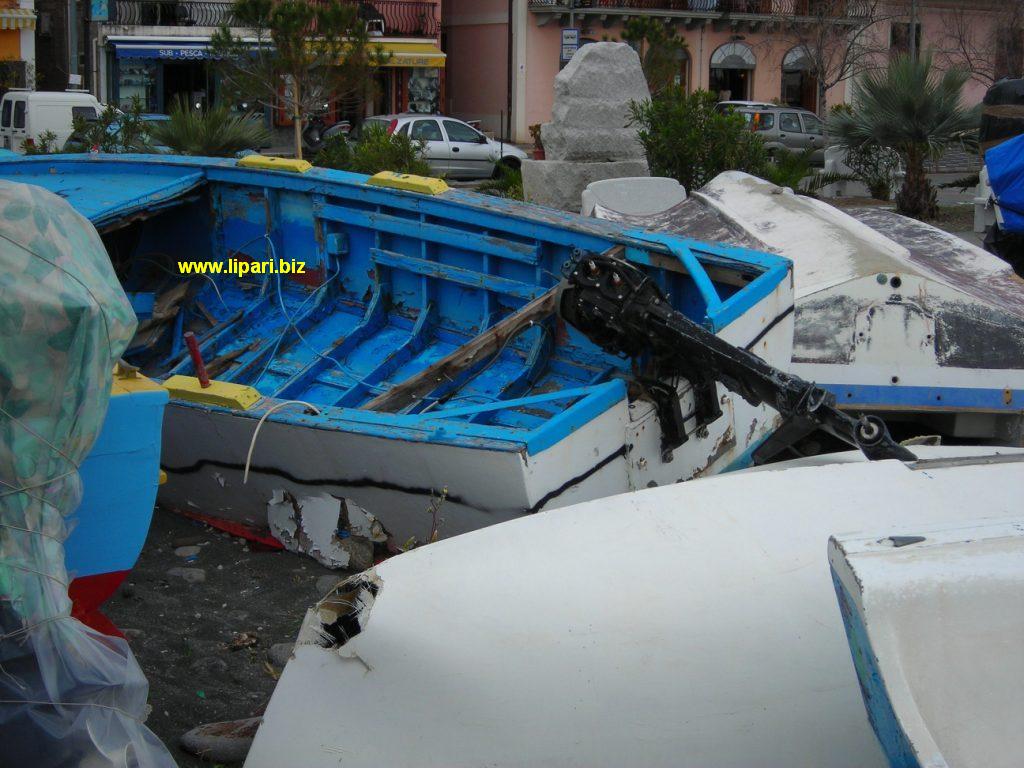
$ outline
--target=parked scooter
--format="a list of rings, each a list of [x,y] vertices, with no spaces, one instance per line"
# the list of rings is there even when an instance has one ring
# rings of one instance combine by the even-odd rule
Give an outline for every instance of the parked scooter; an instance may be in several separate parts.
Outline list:
[[[306,126],[302,132],[303,149],[305,154],[312,155],[318,152],[327,140],[339,134],[347,137],[352,128],[349,120],[343,120],[329,125],[325,119],[329,106],[325,104],[321,112],[307,116]]]

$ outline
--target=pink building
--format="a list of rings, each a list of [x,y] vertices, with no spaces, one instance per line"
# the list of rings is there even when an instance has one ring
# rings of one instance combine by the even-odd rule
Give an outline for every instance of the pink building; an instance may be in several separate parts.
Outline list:
[[[445,50],[448,57],[445,111],[460,118],[481,120],[485,129],[501,133],[509,129],[514,141],[529,141],[529,125],[550,120],[554,78],[560,69],[563,29],[580,29],[580,43],[621,39],[624,23],[635,16],[652,16],[661,19],[687,43],[687,51],[680,59],[677,81],[689,90],[700,88],[721,94],[723,98],[777,101],[814,110],[818,107],[818,83],[807,70],[806,47],[821,36],[823,7],[836,25],[854,29],[868,24],[862,45],[872,53],[858,57],[856,66],[862,69],[872,62],[882,62],[889,51],[908,48],[911,14],[910,0],[883,6],[872,0],[446,0],[443,15]],[[976,72],[966,94],[969,101],[978,102],[995,76],[1021,75],[1019,26],[1011,36],[996,31],[1008,26],[1006,6],[988,2],[938,2],[916,1],[918,47],[934,50],[937,66],[966,65]],[[827,105],[847,100],[847,79],[827,89]]]

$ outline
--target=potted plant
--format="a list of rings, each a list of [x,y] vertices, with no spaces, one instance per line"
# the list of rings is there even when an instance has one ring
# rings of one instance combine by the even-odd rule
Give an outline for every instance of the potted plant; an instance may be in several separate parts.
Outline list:
[[[529,131],[534,143],[533,156],[534,160],[545,160],[545,152],[542,141],[541,134],[541,125],[540,123],[529,126]]]

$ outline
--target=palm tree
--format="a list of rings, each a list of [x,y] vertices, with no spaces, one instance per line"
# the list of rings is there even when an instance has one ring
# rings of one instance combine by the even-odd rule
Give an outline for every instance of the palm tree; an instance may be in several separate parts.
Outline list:
[[[951,145],[976,146],[980,107],[966,108],[961,104],[962,89],[970,74],[957,68],[941,72],[932,71],[932,58],[929,52],[915,61],[905,55],[893,59],[885,70],[865,73],[854,85],[853,109],[848,113],[838,112],[829,119],[829,133],[849,150],[873,146],[889,147],[898,152],[905,167],[906,177],[896,198],[897,212],[917,218],[933,218],[937,212],[936,194],[925,173],[925,160],[937,157]]]
[[[150,128],[151,143],[167,146],[179,154],[216,157],[230,157],[243,150],[256,149],[270,139],[269,131],[252,115],[233,114],[225,107],[216,107],[205,112],[193,110],[187,100],[181,99],[172,109],[169,120],[155,124]]]

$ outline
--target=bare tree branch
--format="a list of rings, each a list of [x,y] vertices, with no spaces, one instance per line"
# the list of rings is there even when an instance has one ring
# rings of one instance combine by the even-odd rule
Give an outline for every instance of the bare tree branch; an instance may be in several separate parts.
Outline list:
[[[879,0],[796,0],[796,7],[775,14],[767,43],[773,47],[782,47],[800,52],[804,71],[816,80],[818,114],[824,118],[827,111],[827,92],[860,72],[878,67],[885,61],[889,41],[883,39],[885,28],[883,23],[901,15],[901,4]]]
[[[942,69],[958,68],[967,69],[973,80],[987,86],[1004,77],[1020,77],[1024,67],[1024,1],[1010,0],[987,8],[953,8],[941,14],[942,26],[945,31],[936,54],[936,61]],[[987,13],[991,25],[979,23],[979,13]]]

